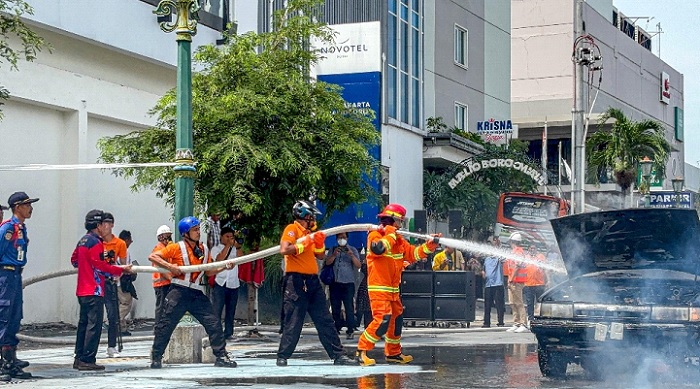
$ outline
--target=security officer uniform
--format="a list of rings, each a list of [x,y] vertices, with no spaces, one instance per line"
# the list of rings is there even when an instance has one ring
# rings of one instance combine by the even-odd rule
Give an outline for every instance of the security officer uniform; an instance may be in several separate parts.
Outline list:
[[[22,279],[21,274],[27,261],[26,254],[29,240],[27,234],[26,225],[14,214],[10,219],[3,222],[0,226],[0,345],[2,349],[2,372],[0,376],[0,380],[8,381],[10,377],[19,378],[31,378],[31,374],[22,370],[30,364],[25,361],[18,360],[16,356],[16,349],[19,341],[16,335],[20,328],[20,323],[23,316],[22,308],[23,304]],[[25,192],[17,192],[9,197],[9,204],[14,211],[16,206],[34,203],[40,199],[30,199]]]

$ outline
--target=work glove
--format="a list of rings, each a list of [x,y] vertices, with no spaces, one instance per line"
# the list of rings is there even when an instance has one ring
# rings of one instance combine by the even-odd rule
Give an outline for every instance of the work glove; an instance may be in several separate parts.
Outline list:
[[[428,250],[432,252],[433,252],[437,249],[439,244],[437,239],[430,239],[432,240],[426,242],[425,245]],[[430,234],[435,238],[443,237],[442,236],[441,232],[437,234]]]
[[[313,234],[313,241],[316,247],[316,248],[320,248],[324,247],[326,236],[322,231],[318,231]]]
[[[296,254],[300,254],[305,251],[310,251],[314,250],[314,240],[310,237],[312,236],[307,235],[302,239],[295,244],[296,248]]]

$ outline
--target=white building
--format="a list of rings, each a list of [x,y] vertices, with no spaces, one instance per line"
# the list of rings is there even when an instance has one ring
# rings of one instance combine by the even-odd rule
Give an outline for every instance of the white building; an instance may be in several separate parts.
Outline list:
[[[13,97],[2,108],[5,118],[0,123],[0,134],[3,140],[3,157],[0,165],[96,163],[99,155],[96,145],[100,138],[147,128],[156,122],[148,112],[165,92],[175,87],[177,46],[174,33],[167,34],[161,31],[153,11],[156,0],[111,0],[89,1],[63,0],[29,0],[35,13],[27,23],[52,46],[52,52],[42,51],[35,62],[19,64],[20,71],[10,71],[7,66],[0,67],[0,78]],[[30,196],[42,198],[35,206],[33,216],[27,223],[30,241],[24,278],[70,268],[69,258],[78,240],[84,234],[83,223],[85,213],[94,208],[107,210],[116,216],[115,235],[124,228],[132,232],[134,242],[130,250],[132,258],[145,265],[149,264],[147,257],[156,243],[155,230],[161,224],[173,225],[171,211],[153,192],[132,193],[129,188],[130,182],[99,170],[77,170],[73,171],[2,171],[0,197],[3,204],[14,191],[26,191]],[[75,276],[36,283],[25,290],[24,307],[24,322],[66,321],[77,322],[78,303],[75,294]],[[194,46],[213,43],[221,37],[220,27],[224,18],[202,11]],[[149,274],[142,274],[135,283],[140,297],[136,304],[136,317],[153,317],[154,298]],[[212,1],[205,9],[223,11],[222,1]]]

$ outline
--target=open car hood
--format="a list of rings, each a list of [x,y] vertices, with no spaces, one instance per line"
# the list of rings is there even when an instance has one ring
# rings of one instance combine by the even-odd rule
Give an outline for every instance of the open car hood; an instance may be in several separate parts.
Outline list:
[[[645,208],[586,213],[563,217],[551,220],[552,225],[569,277],[600,271],[614,269],[661,269],[676,270],[700,275],[700,221],[695,210],[689,209],[674,209]]]

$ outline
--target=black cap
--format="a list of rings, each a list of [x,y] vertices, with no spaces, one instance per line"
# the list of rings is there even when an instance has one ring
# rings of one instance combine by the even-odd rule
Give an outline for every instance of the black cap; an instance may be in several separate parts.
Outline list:
[[[105,213],[101,210],[93,209],[86,214],[85,219],[85,228],[89,231],[97,227],[101,223],[105,220]]]
[[[9,197],[8,202],[10,208],[11,208],[17,205],[33,203],[39,201],[39,198],[31,198],[24,192],[15,192]]]
[[[107,212],[104,213],[103,221],[112,222],[113,224],[114,220],[114,216],[111,213]]]

